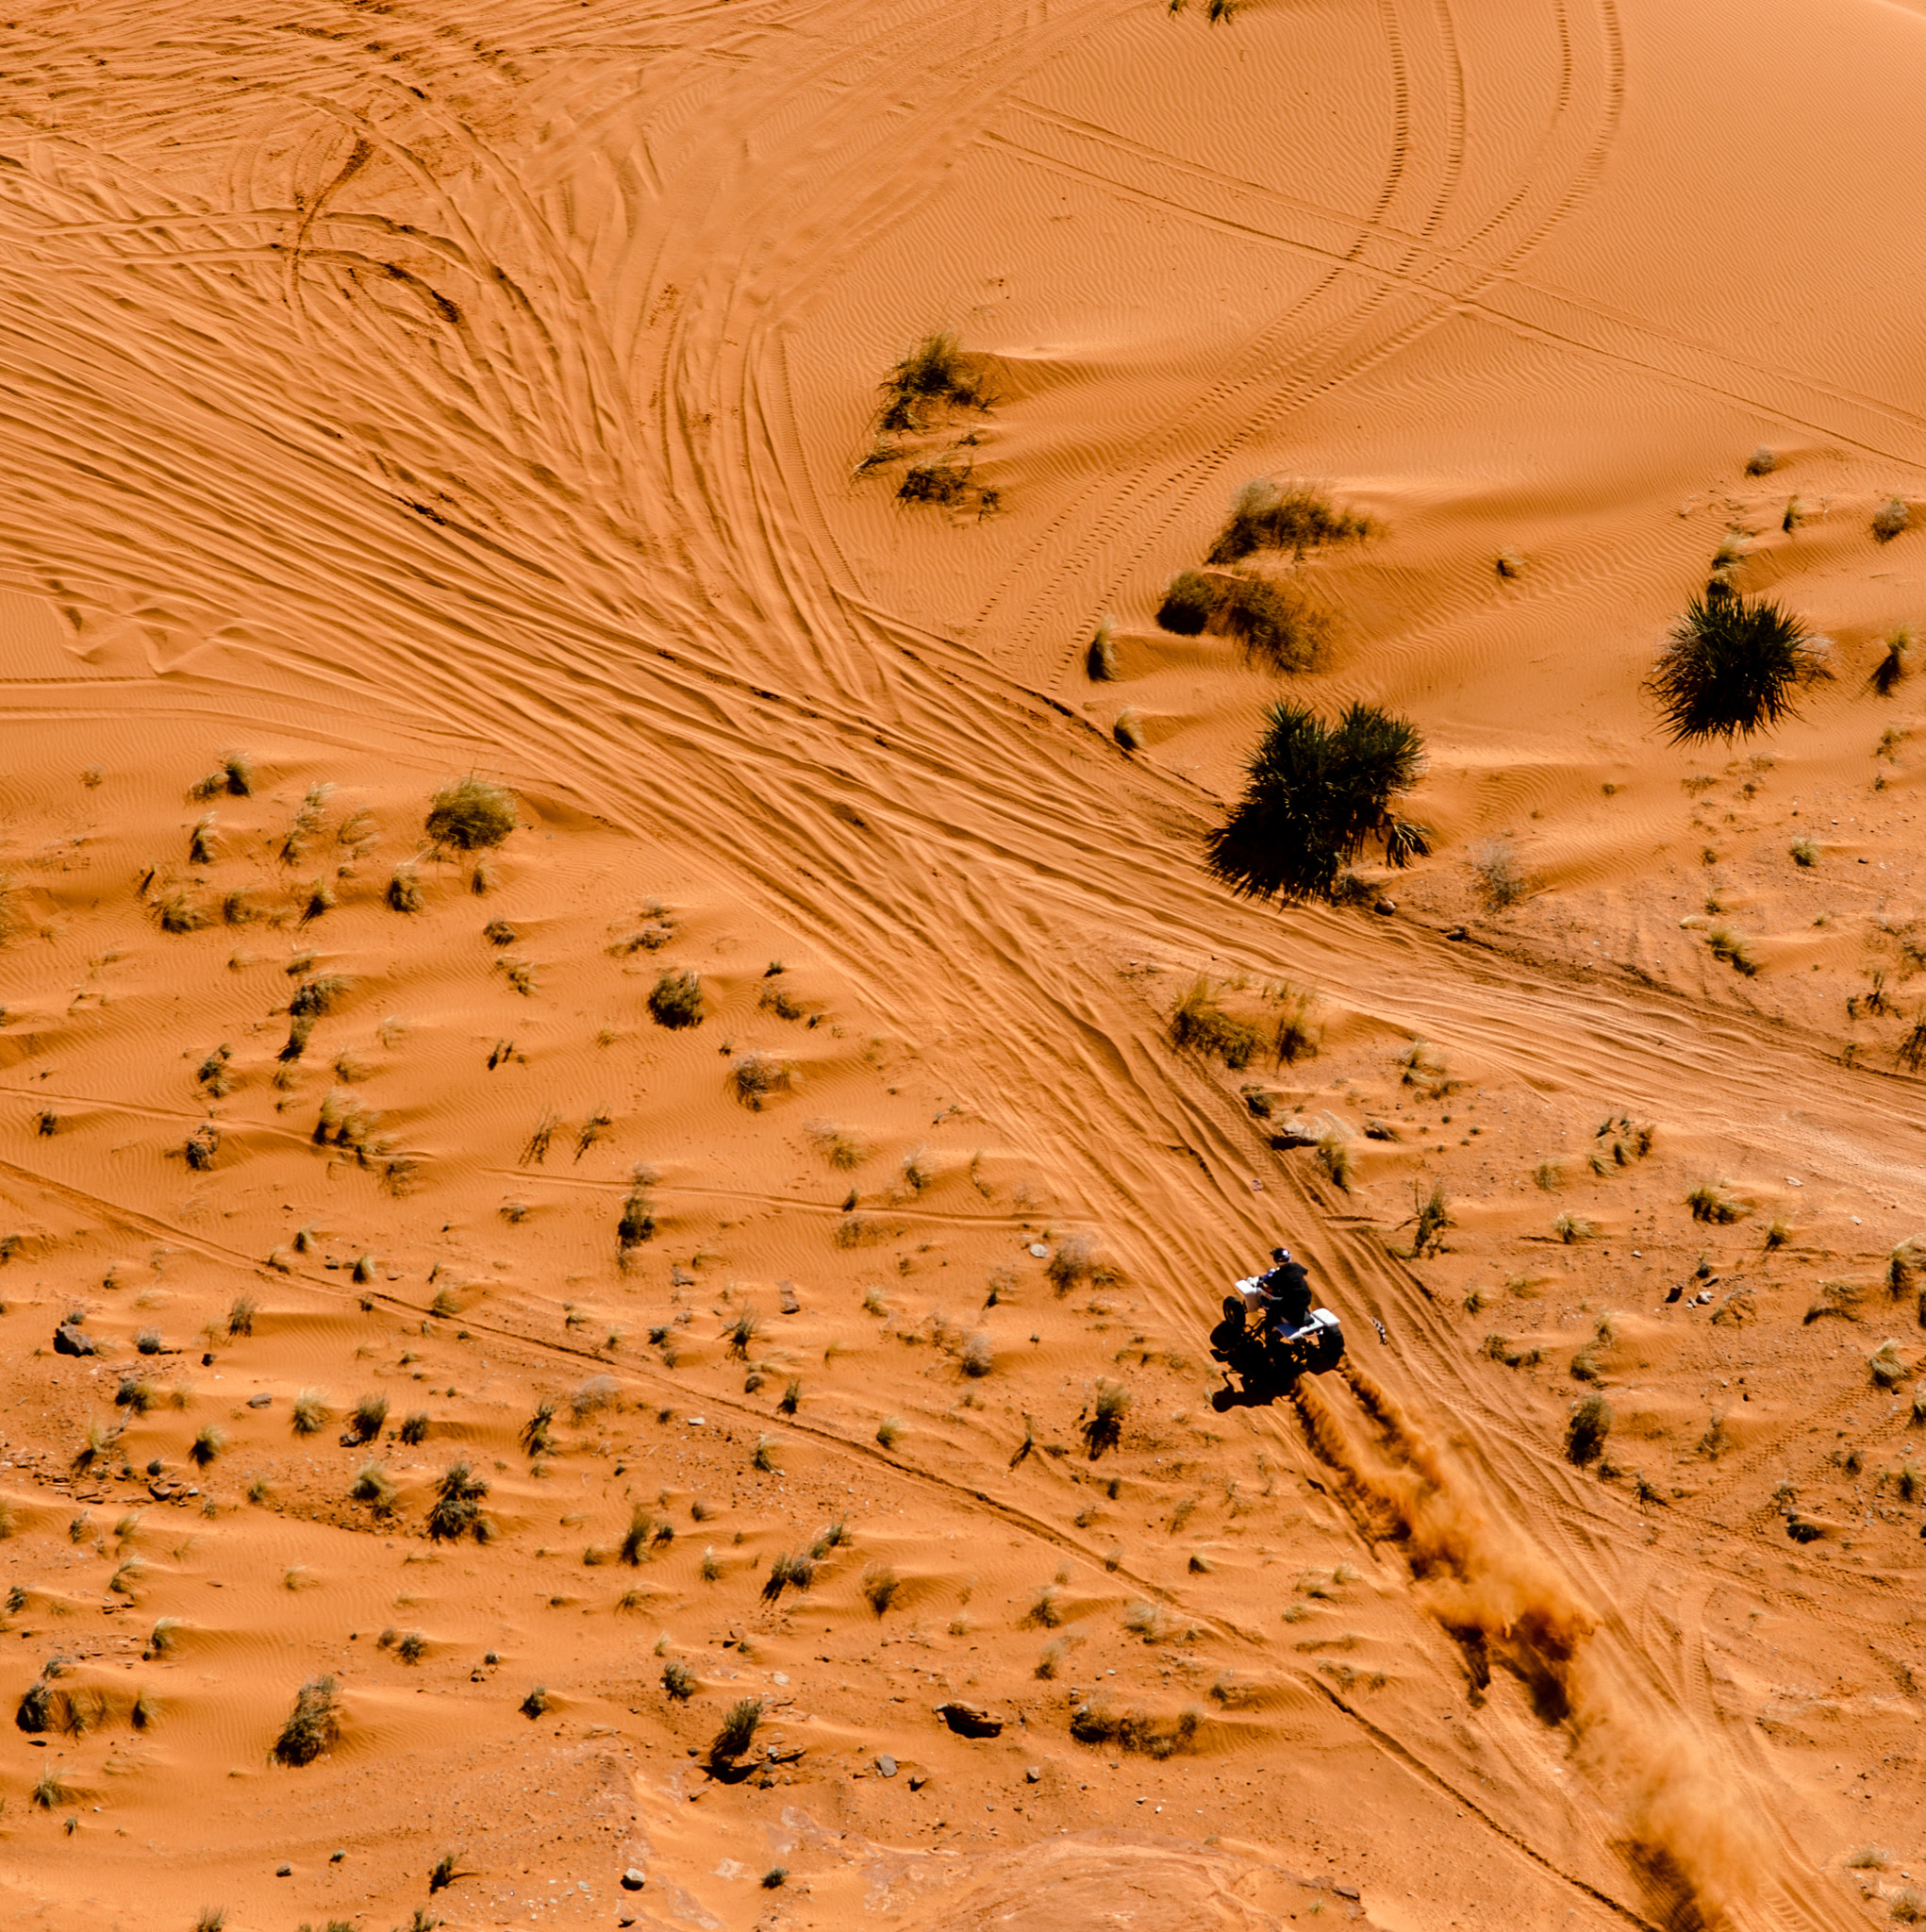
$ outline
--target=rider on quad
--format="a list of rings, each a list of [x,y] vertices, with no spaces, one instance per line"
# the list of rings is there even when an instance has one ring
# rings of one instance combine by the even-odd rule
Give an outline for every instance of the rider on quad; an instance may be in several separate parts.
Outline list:
[[[1338,1318],[1327,1308],[1315,1307],[1307,1273],[1285,1246],[1272,1249],[1272,1267],[1261,1274],[1237,1282],[1237,1293],[1225,1300],[1225,1314],[1241,1330],[1251,1313],[1260,1317],[1249,1340],[1256,1341],[1271,1370],[1292,1375],[1306,1372],[1322,1374],[1337,1366],[1345,1347]],[[1235,1363],[1237,1352],[1234,1350],[1225,1357]]]
[[[1266,1333],[1281,1329],[1287,1332],[1300,1328],[1309,1317],[1313,1299],[1306,1271],[1294,1259],[1288,1248],[1281,1246],[1271,1250],[1272,1269],[1237,1284],[1247,1312],[1260,1313],[1260,1329]]]

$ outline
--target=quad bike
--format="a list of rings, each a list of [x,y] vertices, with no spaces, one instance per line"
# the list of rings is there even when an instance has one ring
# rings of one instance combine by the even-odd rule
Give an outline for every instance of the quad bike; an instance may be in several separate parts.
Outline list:
[[[1214,1394],[1213,1405],[1220,1409],[1270,1401],[1288,1389],[1304,1374],[1324,1374],[1337,1367],[1346,1347],[1337,1316],[1326,1307],[1313,1308],[1302,1324],[1262,1323],[1260,1304],[1257,1322],[1251,1321],[1252,1310],[1242,1291],[1224,1298],[1223,1318],[1210,1337],[1211,1355],[1243,1381],[1242,1391],[1227,1387]],[[1238,1283],[1240,1291],[1254,1284]]]

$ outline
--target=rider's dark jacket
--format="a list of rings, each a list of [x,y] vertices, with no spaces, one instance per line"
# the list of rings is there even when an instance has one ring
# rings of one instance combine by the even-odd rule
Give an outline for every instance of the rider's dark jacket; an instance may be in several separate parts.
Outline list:
[[[1288,1327],[1301,1326],[1308,1318],[1312,1304],[1312,1295],[1306,1273],[1302,1265],[1293,1260],[1276,1266],[1258,1278],[1258,1286],[1267,1303],[1266,1317],[1268,1324]]]

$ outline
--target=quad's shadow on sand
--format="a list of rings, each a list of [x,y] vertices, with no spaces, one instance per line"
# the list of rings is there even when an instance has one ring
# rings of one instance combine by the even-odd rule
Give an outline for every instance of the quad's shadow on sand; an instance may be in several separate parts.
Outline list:
[[[1282,1370],[1247,1328],[1241,1318],[1228,1318],[1219,1324],[1210,1336],[1211,1357],[1224,1365],[1225,1385],[1211,1393],[1212,1408],[1221,1415],[1235,1408],[1266,1407],[1289,1394],[1302,1372]]]

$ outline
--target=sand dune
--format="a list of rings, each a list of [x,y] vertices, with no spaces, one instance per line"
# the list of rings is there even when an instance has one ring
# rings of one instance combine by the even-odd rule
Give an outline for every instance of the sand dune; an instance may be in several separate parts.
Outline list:
[[[1926,405],[1909,351],[1926,14],[1888,4],[1250,0],[1224,23],[1152,0],[672,7],[394,2],[285,16],[175,4],[27,9],[3,30],[0,902],[0,1888],[20,1926],[984,1925],[1830,1927],[1918,1916],[1922,1256],[1918,646],[1872,682],[1901,626],[1926,622]],[[1234,899],[1202,858],[1276,701],[1384,704],[1422,731],[1428,856],[1333,906]],[[1735,745],[1672,746],[1642,685],[1669,625],[1714,568],[1829,641],[1798,718]],[[1157,615],[1251,478],[1309,478],[1370,533],[1254,558],[1326,633],[1297,672]],[[1247,1403],[1208,1352],[1221,1295],[1288,1239],[1351,1340],[1339,1371]],[[952,338],[967,388],[886,420],[885,376],[930,335]],[[1172,1039],[1193,993],[1255,1032],[1227,1058]],[[472,773],[510,816],[453,837],[434,801]],[[1594,1454],[1568,1432],[1590,1398],[1610,1411]]]

